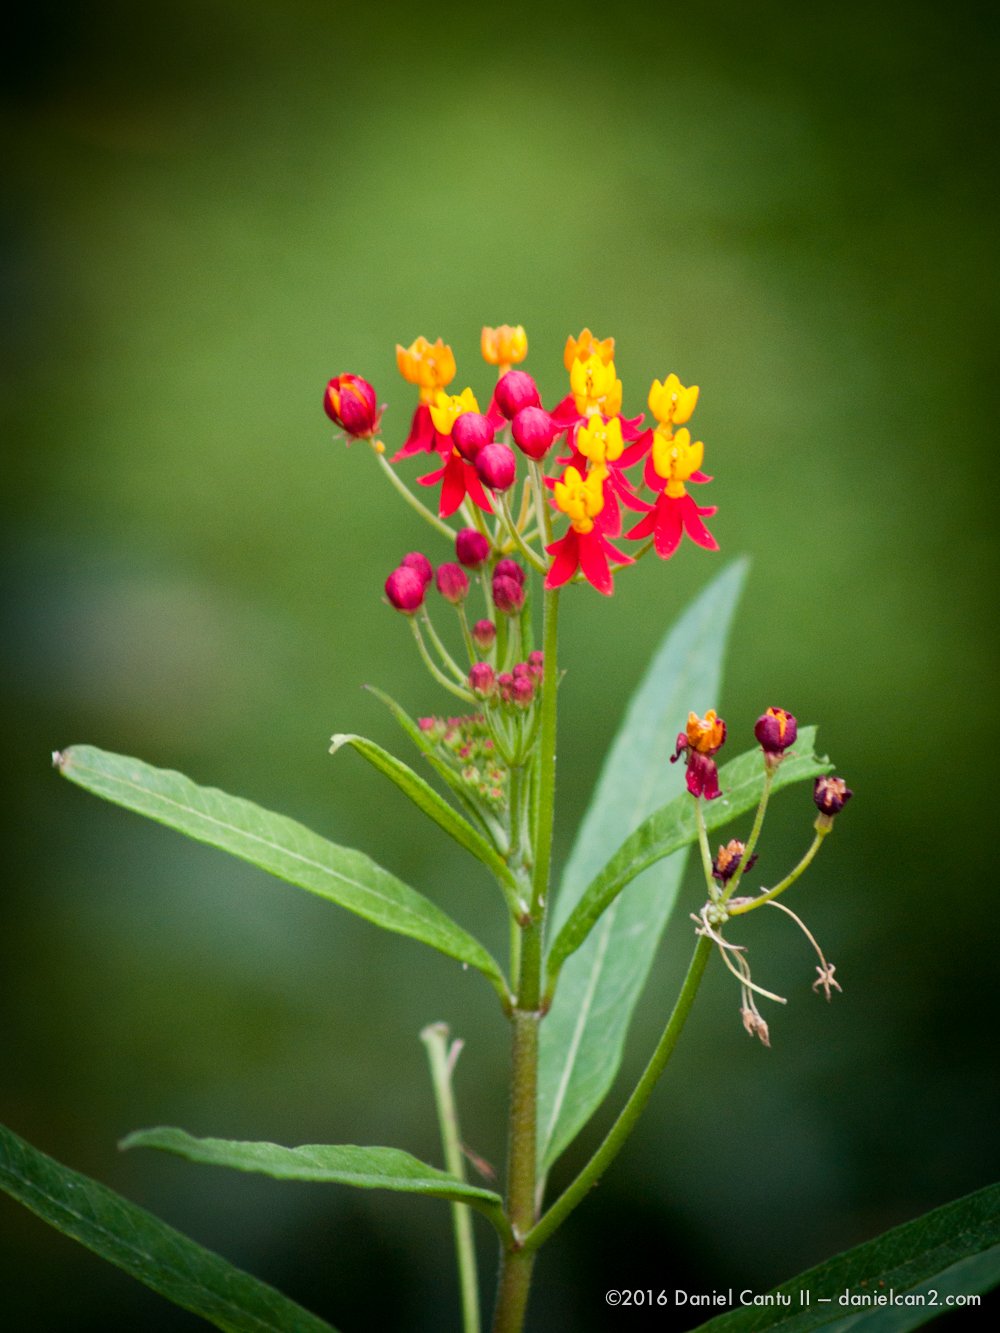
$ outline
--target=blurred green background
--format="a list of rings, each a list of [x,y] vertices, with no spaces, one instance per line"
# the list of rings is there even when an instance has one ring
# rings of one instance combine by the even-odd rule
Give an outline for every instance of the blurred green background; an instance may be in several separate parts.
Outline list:
[[[143,757],[272,806],[372,855],[493,941],[493,899],[456,850],[353,754],[326,755],[332,730],[359,731],[405,751],[364,682],[388,688],[417,714],[445,707],[413,657],[408,633],[381,601],[382,580],[408,549],[446,553],[380,481],[368,451],[334,442],[319,401],[327,377],[351,369],[376,383],[391,443],[402,438],[414,398],[395,372],[393,347],[421,333],[453,342],[462,384],[488,391],[477,342],[482,323],[524,323],[546,404],[563,394],[562,343],[584,324],[616,339],[628,410],[670,369],[703,387],[698,415],[723,558],[686,545],[668,565],[647,560],[607,602],[584,587],[566,596],[557,851],[564,853],[624,704],[669,620],[733,554],[754,556],[719,706],[739,733],[770,703],[821,724],[821,741],[858,794],[796,901],[843,978],[844,994],[828,1007],[809,993],[814,960],[787,921],[752,922],[755,976],[789,996],[766,1051],[742,1033],[731,979],[713,967],[673,1068],[628,1151],[542,1257],[532,1314],[534,1330],[626,1327],[602,1302],[605,1288],[766,1286],[998,1175],[993,1078],[996,956],[977,890],[993,859],[995,581],[988,370],[997,342],[991,196],[996,35],[971,7],[842,5],[811,16],[786,0],[746,6],[380,7],[200,0],[150,7],[41,3],[21,6],[6,53],[5,407],[5,890],[1,934],[0,1117],[43,1149],[121,1190],[343,1327],[442,1330],[458,1326],[447,1208],[431,1201],[252,1180],[114,1147],[128,1129],[160,1122],[237,1138],[388,1143],[439,1160],[420,1027],[443,1018],[468,1042],[458,1070],[466,1139],[499,1164],[507,1037],[489,990],[442,959],[58,782],[48,752],[79,740]],[[201,1325],[3,1201],[0,1279],[10,1328],[187,1330]],[[635,1023],[615,1107],[654,1041],[688,950],[692,878]],[[811,807],[801,791],[780,798],[767,830],[775,865],[805,844]],[[602,1114],[564,1161],[565,1173],[608,1121]],[[479,1236],[487,1288],[495,1259],[485,1225]]]

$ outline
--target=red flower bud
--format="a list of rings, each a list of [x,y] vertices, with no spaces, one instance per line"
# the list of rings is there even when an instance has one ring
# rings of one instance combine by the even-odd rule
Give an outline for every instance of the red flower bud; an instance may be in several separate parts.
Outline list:
[[[493,598],[497,609],[507,614],[516,614],[520,612],[524,604],[525,597],[522,585],[519,581],[509,576],[495,576],[492,585]]]
[[[529,407],[539,408],[541,404],[540,396],[534,380],[531,375],[523,371],[511,370],[498,379],[494,395],[495,402],[505,417],[509,420],[522,410]]]
[[[464,601],[468,593],[469,585],[468,577],[459,564],[446,563],[439,566],[435,576],[438,592],[448,601],[454,605],[459,605]]]
[[[475,528],[463,528],[456,534],[456,555],[459,562],[470,569],[477,569],[487,560],[490,550],[490,544],[487,538]]]
[[[539,406],[528,406],[521,409],[514,417],[512,423],[513,438],[523,453],[535,460],[541,460],[565,426],[561,426],[546,412]]]
[[[470,686],[477,697],[486,699],[496,691],[496,682],[494,670],[488,663],[478,662],[471,667],[468,678]]]
[[[380,418],[375,391],[369,382],[355,375],[345,374],[329,380],[324,395],[324,409],[331,420],[352,438],[369,438],[379,430]]]
[[[413,614],[423,605],[426,584],[420,574],[411,566],[401,565],[386,579],[385,590],[387,598],[396,609],[406,614]]]
[[[797,736],[797,719],[786,711],[779,708],[768,708],[755,724],[754,733],[764,752],[766,758],[773,763],[780,760],[786,750],[794,744]]]
[[[516,458],[510,447],[499,443],[487,443],[477,452],[474,463],[478,477],[483,484],[492,490],[501,491],[508,490],[515,480],[516,472]]]
[[[496,626],[491,620],[481,619],[474,624],[471,631],[474,644],[482,651],[488,651],[492,646],[496,638]]]
[[[518,675],[515,671],[510,693],[511,701],[518,707],[526,708],[533,702],[535,689],[533,680],[527,675]]]
[[[494,428],[486,416],[477,412],[465,412],[456,418],[452,428],[451,438],[456,448],[469,462],[473,462],[481,449],[494,441]]]
[[[425,586],[430,583],[433,577],[433,568],[428,558],[420,552],[412,552],[405,555],[400,566],[413,569],[421,578]]]
[[[534,650],[529,654],[528,661],[529,672],[536,680],[540,680],[544,673],[544,653],[540,650]]]
[[[508,703],[512,701],[514,678],[513,674],[509,672],[504,672],[499,675],[497,679],[497,684],[500,697],[503,702]]]
[[[526,578],[526,573],[522,566],[516,561],[508,556],[498,561],[495,567],[493,578],[505,577],[514,578],[523,588]]]

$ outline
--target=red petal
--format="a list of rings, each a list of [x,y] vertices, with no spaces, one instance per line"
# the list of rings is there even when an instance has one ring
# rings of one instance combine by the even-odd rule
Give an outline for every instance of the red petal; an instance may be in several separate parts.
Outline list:
[[[472,501],[482,510],[487,513],[493,513],[492,505],[484,490],[474,466],[463,460],[464,479],[466,491]]]
[[[562,429],[566,429],[585,420],[576,409],[575,403],[572,393],[558,403],[550,415],[554,421],[558,423]]]
[[[391,458],[390,462],[395,463],[418,452],[429,451],[437,447],[435,440],[435,432],[429,409],[425,404],[419,404],[414,413],[409,433],[403,445]]]
[[[545,589],[552,589],[563,585],[573,576],[580,563],[578,544],[578,533],[571,527],[564,537],[546,547],[546,551],[553,556],[553,562],[545,581]]]
[[[633,557],[615,547],[612,543],[602,536],[602,543],[605,554],[616,560],[617,563],[625,565],[635,564],[635,561]]]
[[[642,458],[651,446],[653,430],[645,430],[634,442],[624,449],[616,463],[618,468],[630,468]]]
[[[691,496],[687,495],[681,498],[681,514],[685,531],[692,541],[706,549],[713,550],[718,550],[718,543],[702,522],[699,513],[699,509]]]
[[[605,595],[611,595],[613,591],[613,581],[604,547],[604,540],[596,528],[587,534],[581,534],[579,540],[580,566],[587,580],[600,592]]]
[[[466,489],[464,471],[464,461],[454,448],[444,468],[443,481],[439,504],[439,516],[443,518],[448,517],[458,509],[465,497]]]
[[[657,502],[657,516],[654,534],[654,543],[657,554],[662,558],[667,559],[675,552],[681,540],[683,528],[682,502],[663,493]]]
[[[657,506],[644,506],[647,510],[646,516],[626,534],[626,538],[638,540],[647,537],[655,530],[658,516]]]
[[[641,424],[645,413],[640,413],[637,417],[629,419],[622,417],[621,421],[623,441],[630,442],[638,440],[643,432],[641,432]],[[651,430],[645,433],[651,434]]]
[[[714,477],[697,470],[691,474],[689,480],[698,483],[704,483],[714,481]]]

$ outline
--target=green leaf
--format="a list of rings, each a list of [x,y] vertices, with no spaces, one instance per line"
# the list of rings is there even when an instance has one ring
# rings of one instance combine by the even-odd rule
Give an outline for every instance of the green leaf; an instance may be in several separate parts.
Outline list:
[[[935,1210],[836,1257],[782,1284],[768,1295],[786,1297],[791,1302],[734,1309],[699,1326],[698,1333],[759,1333],[765,1330],[799,1333],[814,1329],[842,1330],[854,1333],[905,1333],[956,1307],[947,1298],[973,1296],[1000,1284],[1000,1185],[993,1185]],[[891,1295],[893,1300],[883,1305],[864,1305],[859,1302]],[[809,1293],[809,1305],[804,1305],[801,1293]]]
[[[568,956],[583,945],[590,931],[621,891],[647,867],[698,840],[693,801],[686,791],[651,815],[633,831],[589,885],[552,944],[549,956],[549,974],[552,979]],[[763,790],[765,771],[759,746],[724,765],[718,773],[723,797],[704,804],[705,823],[709,833],[757,806]],[[795,782],[817,776],[832,769],[829,760],[814,755],[816,727],[801,728],[794,749],[789,751],[777,770],[772,783],[772,793]]]
[[[516,916],[527,908],[518,904],[518,885],[509,868],[491,844],[426,782],[404,763],[374,742],[353,734],[337,734],[331,738],[331,754],[335,754],[343,745],[349,745],[392,781],[420,809],[492,872],[500,885],[510,910]]]
[[[553,1006],[541,1028],[539,1084],[539,1165],[545,1172],[602,1102],[617,1073],[632,1012],[646,979],[682,877],[687,853],[682,850],[643,872],[625,894],[609,907],[585,942],[563,968]],[[722,658],[735,605],[745,579],[746,561],[730,564],[689,607],[667,635],[633,697],[605,763],[564,872],[553,915],[553,930],[560,931],[585,889],[627,835],[649,815],[683,789],[683,774],[667,761],[691,708],[703,712],[718,705]]]
[[[470,1205],[485,1214],[504,1236],[509,1234],[500,1196],[491,1190],[468,1184],[396,1148],[346,1145],[308,1145],[290,1148],[266,1142],[242,1142],[211,1138],[196,1138],[177,1128],[161,1127],[133,1132],[120,1143],[121,1148],[148,1147],[168,1151],[195,1162],[268,1175],[276,1179],[334,1183],[369,1189],[382,1189],[419,1194]]]
[[[414,938],[484,973],[506,1003],[508,992],[498,965],[483,946],[438,907],[357,850],[337,846],[290,819],[213,788],[202,788],[181,774],[87,746],[75,746],[52,757],[61,774],[91,792],[249,862],[290,883],[333,902],[387,930]]]
[[[31,1146],[7,1128],[0,1125],[0,1186],[38,1216],[179,1306],[197,1314],[219,1328],[237,1333],[266,1333],[270,1330],[299,1333],[334,1333],[331,1326],[264,1283],[260,1282],[99,1183],[66,1167]]]

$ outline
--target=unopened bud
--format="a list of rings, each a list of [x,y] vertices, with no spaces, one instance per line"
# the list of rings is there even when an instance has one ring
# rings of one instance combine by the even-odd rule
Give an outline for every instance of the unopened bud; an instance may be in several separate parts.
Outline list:
[[[525,406],[512,419],[512,432],[515,442],[525,455],[536,461],[544,457],[558,435],[566,426],[560,426],[541,406]]]
[[[771,707],[757,721],[754,728],[755,736],[762,748],[769,767],[775,767],[780,761],[784,754],[795,742],[797,735],[797,722],[795,717],[783,709]]]
[[[433,577],[433,568],[428,558],[420,552],[411,552],[406,555],[401,562],[401,566],[411,568],[419,575],[425,585],[429,584]]]
[[[390,574],[385,584],[385,593],[390,603],[398,610],[406,614],[414,614],[423,604],[426,585],[420,574],[412,566],[402,565]]]
[[[508,556],[498,561],[494,569],[494,577],[508,577],[514,579],[523,587],[526,580],[526,573],[523,567],[515,560]]]
[[[478,569],[488,558],[490,550],[490,544],[487,538],[475,528],[463,528],[456,534],[456,556],[459,562],[464,566],[471,569]]]
[[[496,640],[496,625],[491,621],[484,618],[474,623],[471,631],[474,644],[482,651],[488,651]]]
[[[530,676],[516,674],[516,668],[511,688],[511,700],[517,707],[526,708],[532,703],[535,694],[534,683]]]
[[[468,593],[469,585],[468,577],[460,565],[452,563],[445,563],[438,567],[435,577],[437,589],[442,596],[453,605],[459,605],[464,601]]]
[[[370,438],[378,431],[380,419],[375,392],[370,383],[360,377],[350,374],[345,374],[329,380],[324,395],[324,409],[331,420],[352,438]]]
[[[541,650],[533,650],[528,657],[528,665],[530,674],[537,680],[541,679],[544,673],[544,652]]]
[[[509,576],[501,575],[494,575],[492,586],[493,599],[498,610],[511,615],[519,613],[523,607],[525,598],[523,587],[519,581]]]
[[[496,403],[503,415],[509,420],[522,410],[529,407],[539,408],[541,402],[536,383],[531,375],[523,371],[511,370],[498,380],[494,395]]]
[[[713,877],[723,884],[727,884],[734,875],[739,867],[746,850],[745,844],[741,840],[733,839],[725,846],[720,848],[717,856],[712,863],[712,869]],[[757,859],[757,855],[753,854],[744,868],[746,872],[753,866]]]
[[[504,672],[499,675],[497,679],[497,684],[500,697],[503,702],[508,703],[512,701],[513,694],[514,678],[513,674],[509,672]]]
[[[467,461],[472,462],[484,446],[494,441],[494,429],[487,417],[477,412],[464,412],[455,420],[452,430],[451,437],[455,446]]]
[[[496,491],[505,491],[513,484],[516,476],[516,458],[509,446],[498,443],[486,443],[477,453],[474,461],[477,474],[484,486]]]
[[[496,680],[493,668],[488,663],[478,662],[471,667],[468,678],[471,689],[479,698],[484,699],[490,697],[496,690]]]

